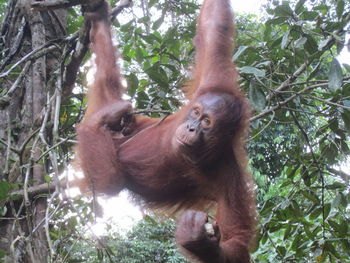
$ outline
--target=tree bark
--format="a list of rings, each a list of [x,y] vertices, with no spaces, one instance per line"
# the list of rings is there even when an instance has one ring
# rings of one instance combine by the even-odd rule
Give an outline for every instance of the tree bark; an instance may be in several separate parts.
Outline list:
[[[13,64],[19,61],[31,52],[49,45],[53,41],[62,38],[66,35],[66,10],[34,11],[29,6],[30,1],[12,0],[8,2],[7,12],[0,30],[0,48],[5,51],[0,55],[1,92],[0,96],[7,95],[5,102],[0,107],[0,181],[11,184],[18,183],[24,190],[24,198],[16,201],[6,200],[6,207],[4,202],[0,203],[1,208],[6,219],[0,220],[0,250],[6,251],[5,262],[49,262],[51,257],[47,237],[47,233],[44,227],[47,199],[45,195],[40,196],[28,195],[26,189],[40,185],[44,182],[44,176],[52,172],[51,164],[47,158],[39,158],[45,150],[45,141],[49,141],[52,135],[47,127],[53,115],[48,104],[56,91],[59,68],[62,62],[63,46],[53,49],[49,49],[49,53],[44,54],[27,61],[25,65],[21,64],[8,73],[4,74]],[[17,78],[19,72],[24,74],[21,80]]]

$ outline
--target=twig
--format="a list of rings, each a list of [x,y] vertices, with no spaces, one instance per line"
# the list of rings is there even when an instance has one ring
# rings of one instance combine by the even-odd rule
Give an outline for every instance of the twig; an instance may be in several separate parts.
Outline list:
[[[274,94],[284,90],[285,88],[289,87],[294,80],[301,74],[302,74],[310,63],[309,61],[306,61],[288,78],[282,84],[266,97],[266,100],[269,101],[276,95]]]
[[[155,113],[161,113],[166,114],[168,115],[173,113],[171,111],[163,110],[156,110],[148,109],[150,110],[144,109],[140,109],[142,110],[135,110],[131,113],[133,114],[137,114],[152,113],[150,114]]]
[[[32,61],[28,61],[25,65],[22,71],[14,83],[4,96],[0,97],[0,109],[4,109],[5,107],[9,105],[11,99],[14,92],[21,83],[26,75],[32,63],[30,62]]]
[[[55,251],[53,247],[52,240],[50,236],[50,229],[49,224],[50,220],[53,215],[57,210],[60,205],[60,204],[58,205],[51,215],[50,217],[49,212],[49,210],[51,206],[52,202],[57,195],[58,195],[58,191],[55,191],[53,195],[52,195],[46,208],[44,220],[45,220],[45,223],[44,227],[47,241],[50,255],[50,258],[53,259],[55,254]],[[32,232],[32,235],[36,229],[35,227]],[[41,223],[40,221],[37,225],[39,227]]]
[[[269,125],[270,127],[270,125],[274,119],[275,117],[275,112],[271,113],[273,114],[270,120],[257,134],[247,140],[250,141],[251,141],[261,134]]]
[[[309,90],[323,86],[328,85],[328,83],[323,83],[325,84],[320,84],[309,86],[294,94],[285,100],[281,102],[278,103],[278,105],[276,105],[265,111],[259,114],[254,116],[251,118],[250,119],[251,122],[263,117],[280,108],[289,102],[293,100],[293,99]]]
[[[259,114],[254,116],[251,118],[250,119],[251,122],[263,117],[280,108],[285,105],[292,100],[298,96],[310,90],[321,87],[326,87],[328,86],[328,82],[324,83],[322,83],[309,86],[297,92],[296,92],[288,98],[281,102],[278,102],[278,105],[276,105],[265,111]],[[334,107],[335,106],[342,107],[342,108],[349,109],[349,107],[331,102],[323,101],[328,104],[332,103]],[[348,77],[346,78],[343,79],[346,80],[350,78]],[[277,91],[280,92],[282,92],[282,90]],[[322,99],[317,98],[317,99],[322,100]]]
[[[27,22],[25,18],[26,17],[23,17],[21,23],[22,24],[18,27],[17,32],[18,32],[15,39],[11,45],[9,52],[7,56],[0,67],[0,71],[1,71],[8,65],[11,60],[18,52],[22,43],[25,29]]]
[[[54,145],[50,147],[36,159],[36,162],[38,162],[46,155],[51,151],[56,148],[62,144],[66,142],[68,142],[69,139],[67,138],[64,139]]]
[[[6,112],[6,116],[8,125],[7,136],[7,145],[8,145],[6,149],[5,165],[4,174],[7,174],[9,170],[10,151],[11,147],[11,127],[9,114],[10,113]]]
[[[20,154],[20,150],[17,149],[11,146],[6,142],[0,138],[0,143],[1,143],[10,149],[10,150],[19,155]]]
[[[20,160],[20,164],[22,165],[23,163],[22,156],[26,146],[30,141],[40,130],[40,128],[39,128],[35,130],[26,138],[26,139],[22,144],[19,150]]]
[[[315,96],[308,94],[306,95],[316,100],[318,100],[324,103],[329,105],[338,107],[349,110],[350,112],[350,107],[346,106],[340,104],[325,100],[326,99],[319,98]]]
[[[295,80],[300,74],[302,74],[312,61],[306,61],[286,80],[276,89],[273,91],[276,92],[282,91],[286,88],[291,85],[291,82]],[[327,42],[320,51],[323,52],[329,48],[335,42],[336,38],[335,36],[345,31],[341,29],[333,32],[333,34],[329,35],[327,39]],[[271,100],[275,95],[274,93],[270,93],[266,98],[267,101]],[[344,21],[348,22],[350,19],[350,13],[348,13],[344,20]]]
[[[112,11],[110,13],[111,21],[114,21],[116,17],[120,14],[123,9],[126,8],[130,7],[132,3],[132,0],[121,0],[118,6],[112,9]]]
[[[56,45],[51,43],[47,43],[42,46],[30,52],[21,59],[18,61],[13,65],[5,72],[0,75],[0,79],[1,78],[8,76],[12,71],[14,69],[20,65],[21,64],[26,62],[30,60],[34,60],[51,52],[55,51],[59,49],[59,46]]]

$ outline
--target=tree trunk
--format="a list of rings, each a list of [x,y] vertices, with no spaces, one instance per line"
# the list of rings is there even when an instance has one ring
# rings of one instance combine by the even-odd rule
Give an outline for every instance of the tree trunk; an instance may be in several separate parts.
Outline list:
[[[11,0],[8,4],[7,12],[0,30],[0,47],[2,51],[0,55],[0,177],[0,191],[8,186],[21,188],[25,191],[23,197],[16,200],[0,200],[0,216],[4,216],[0,223],[0,250],[6,251],[5,262],[49,262],[51,255],[47,237],[49,231],[46,223],[47,195],[34,196],[27,190],[31,187],[44,183],[45,176],[53,172],[52,159],[40,156],[47,150],[48,142],[53,141],[52,128],[52,123],[55,113],[52,106],[59,97],[54,94],[59,94],[58,83],[63,73],[60,69],[63,51],[58,40],[66,35],[66,10],[44,11],[32,11],[28,5],[31,1]],[[21,61],[16,67],[12,66]],[[25,57],[30,56],[30,60]],[[53,45],[56,40],[57,44]]]

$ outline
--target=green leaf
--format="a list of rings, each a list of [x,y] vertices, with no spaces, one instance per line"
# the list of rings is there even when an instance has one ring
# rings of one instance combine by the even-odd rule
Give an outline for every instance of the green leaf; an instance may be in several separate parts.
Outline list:
[[[337,16],[340,20],[342,16],[344,11],[345,3],[343,0],[338,0],[337,3],[336,10]]]
[[[258,111],[262,111],[265,107],[266,103],[266,97],[264,93],[259,86],[255,85],[252,81],[250,86],[249,93],[249,98],[251,102],[253,107]]]
[[[320,202],[319,198],[317,196],[314,192],[305,190],[302,191],[303,196],[310,200],[311,201],[317,204],[321,203]]]
[[[317,208],[311,213],[309,217],[310,217],[310,220],[314,220],[322,213],[322,209],[323,208],[319,207]]]
[[[346,185],[340,182],[334,182],[333,184],[327,185],[326,184],[325,188],[330,190],[341,189],[345,189],[346,187]]]
[[[127,78],[127,80],[128,94],[132,97],[134,96],[138,87],[139,83],[139,81],[137,77],[134,73],[129,74],[126,78]]]
[[[328,162],[333,163],[335,162],[336,157],[338,153],[338,150],[336,146],[332,143],[328,144],[321,148],[323,156],[326,158],[326,159]]]
[[[7,211],[8,211],[7,206],[2,206],[4,207],[0,207],[0,215],[1,217],[6,215]],[[1,256],[0,254],[0,258],[1,260]]]
[[[324,206],[324,217],[327,218],[331,210],[331,204],[330,203],[326,203]]]
[[[152,28],[153,30],[157,30],[162,24],[164,21],[164,16],[162,15],[159,19],[154,22]]]
[[[299,14],[301,11],[303,7],[305,2],[307,1],[305,0],[299,0],[297,4],[296,5],[295,10],[296,14]]]
[[[270,50],[272,50],[278,46],[278,44],[279,46],[282,40],[282,37],[280,37],[278,38],[272,42],[271,47],[270,45]]]
[[[52,182],[52,178],[48,175],[46,174],[45,173],[44,178],[45,183],[49,183]]]
[[[146,104],[147,106],[148,104],[150,100],[150,99],[147,93],[141,90],[137,92],[137,107],[140,108],[146,108]]]
[[[329,42],[328,39],[327,39],[320,41],[318,45],[318,50],[321,51],[326,47]]]
[[[248,46],[240,46],[234,55],[232,59],[234,60],[232,61],[237,61],[238,57],[248,48],[250,47]]]
[[[303,20],[314,21],[319,14],[318,12],[312,11],[306,11],[302,13],[301,17]]]
[[[346,110],[343,110],[345,111],[341,114],[344,124],[345,129],[350,135],[350,111]]]
[[[288,20],[288,18],[286,17],[279,17],[271,19],[266,22],[266,25],[279,25],[284,24],[282,23]]]
[[[149,0],[148,4],[148,8],[152,7],[154,5],[159,1],[157,0]]]
[[[294,228],[292,224],[288,224],[283,237],[283,240],[285,240],[289,239],[292,233],[292,229],[294,232]]]
[[[292,250],[295,250],[293,251],[297,250],[297,249],[299,246],[301,238],[301,235],[295,235],[295,237],[293,241],[291,246]]]
[[[341,229],[340,225],[337,223],[331,220],[328,220],[329,225],[335,230],[335,231],[340,233]]]
[[[283,246],[278,246],[277,249],[280,255],[285,256],[286,254],[286,248]]]
[[[140,63],[140,61],[141,63],[144,57],[143,50],[143,49],[139,47],[137,49],[136,47],[135,53],[135,57],[136,61]]]
[[[303,48],[305,43],[306,43],[307,39],[306,37],[301,37],[295,41],[294,44],[296,48],[301,48],[299,49]]]
[[[348,234],[348,228],[349,230],[348,222],[345,220],[343,220],[340,224],[339,232],[341,236],[346,237]]]
[[[10,184],[4,181],[0,181],[0,200],[3,200],[7,198],[8,196],[8,195],[10,188]]]
[[[294,212],[294,216],[299,217],[303,217],[303,214],[298,204],[295,200],[292,200],[291,204],[293,212]]]
[[[261,244],[265,244],[267,242],[268,238],[268,234],[266,231],[261,238],[260,240]]]
[[[333,59],[332,63],[331,64],[328,76],[329,80],[329,84],[328,87],[332,90],[336,90],[342,87],[343,75],[342,70],[340,64],[337,59]]]
[[[304,225],[304,230],[309,239],[312,240],[315,238],[315,234],[311,232],[308,226],[306,225]]]
[[[258,77],[264,77],[265,75],[265,71],[258,69],[254,67],[248,66],[244,66],[237,69],[242,73],[251,74],[252,74]]]
[[[275,207],[275,203],[271,200],[267,200],[263,205],[260,211],[260,215],[263,216],[265,216],[271,213],[272,209]]]
[[[340,206],[342,196],[339,192],[336,197],[333,199],[332,204],[332,208],[334,209],[338,209],[339,205]]]
[[[120,27],[120,30],[124,32],[125,32],[129,31],[132,26],[132,25],[135,21],[134,19],[125,24]]]
[[[289,40],[289,35],[290,31],[288,30],[284,35],[282,39],[281,46],[282,49],[285,49],[287,47]]]
[[[342,63],[342,64],[348,73],[349,71],[350,73],[350,65],[345,63]]]
[[[290,7],[287,2],[283,2],[283,4],[279,6],[278,5],[275,9],[275,15],[280,16],[285,16],[292,17],[293,15],[293,11]]]
[[[308,35],[307,36],[306,35],[307,39],[307,40],[305,44],[304,45],[305,48],[309,54],[313,54],[318,51],[318,47],[317,43],[312,36]]]
[[[146,72],[150,78],[158,84],[163,87],[168,87],[169,83],[168,85],[169,81],[166,72],[161,68],[160,67],[155,65],[150,68],[146,70]]]

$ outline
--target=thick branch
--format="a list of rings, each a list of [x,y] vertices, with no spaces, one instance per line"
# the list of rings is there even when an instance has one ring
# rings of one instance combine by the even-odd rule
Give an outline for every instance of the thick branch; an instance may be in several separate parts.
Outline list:
[[[88,50],[89,42],[90,44],[89,37],[89,33],[91,26],[89,23],[85,23],[78,33],[79,37],[75,46],[70,62],[66,66],[63,75],[63,99],[67,98],[71,93],[73,88],[76,81],[77,72],[78,72],[81,64]],[[76,41],[75,39],[72,41]]]
[[[50,183],[44,183],[42,184],[29,187],[27,189],[28,196],[33,196],[41,194],[48,194],[56,190],[56,183],[52,182]],[[59,187],[63,188],[61,189],[66,189],[70,188],[77,187],[81,185],[81,181],[78,179],[68,183],[68,185],[66,181],[60,181],[59,183]],[[22,189],[10,192],[10,195],[14,195],[22,197],[24,196],[24,190]]]
[[[75,48],[71,57],[71,59],[68,65],[66,65],[63,76],[63,99],[67,98],[71,93],[73,88],[76,81],[77,74],[79,70],[81,64],[89,48],[89,44],[90,42],[89,38],[89,34],[91,26],[89,22],[85,22],[83,27],[79,31],[77,34],[79,37],[76,44],[75,43]],[[112,22],[120,12],[125,8],[129,7],[133,1],[130,0],[122,0],[117,7],[112,10],[110,15]]]
[[[41,11],[46,10],[50,10],[63,8],[67,8],[78,5],[90,5],[95,6],[93,5],[98,5],[103,0],[58,0],[54,1],[34,1],[31,5],[31,7],[35,10]]]

